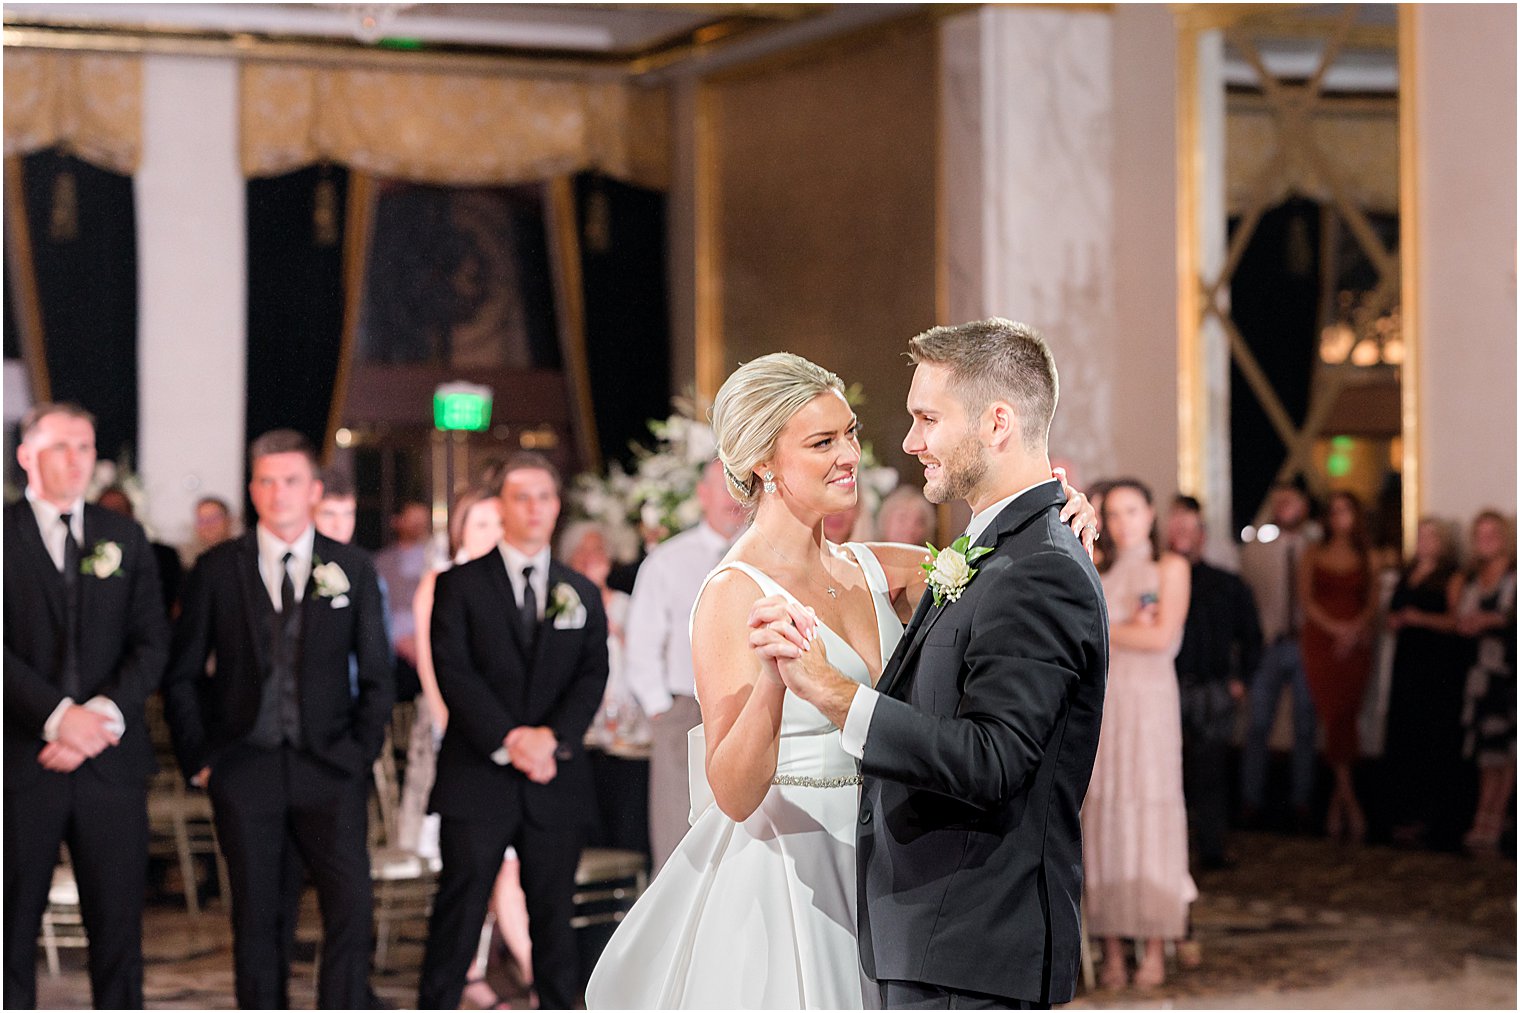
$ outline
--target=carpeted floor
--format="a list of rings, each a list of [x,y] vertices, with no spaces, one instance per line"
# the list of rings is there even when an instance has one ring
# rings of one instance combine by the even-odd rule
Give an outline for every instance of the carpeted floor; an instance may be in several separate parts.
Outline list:
[[[1449,854],[1338,846],[1322,839],[1242,833],[1233,842],[1239,860],[1234,869],[1197,874],[1201,896],[1194,908],[1195,933],[1204,957],[1200,967],[1184,970],[1172,963],[1166,985],[1154,991],[1081,992],[1073,1008],[1516,1008],[1516,866],[1512,859],[1476,860]],[[151,1008],[232,1008],[230,938],[224,908],[214,900],[198,921],[185,914],[182,906],[168,899],[150,906],[145,932],[147,1001]],[[61,953],[62,975],[53,979],[39,962],[39,998],[44,1008],[88,1006],[89,996],[82,950]],[[414,1002],[419,943],[405,938],[392,954],[393,970],[374,974],[374,990],[382,1001],[401,1008]],[[319,926],[313,900],[308,896],[291,990],[294,1004],[309,1007],[313,998],[311,959]],[[494,966],[491,980],[510,999],[509,978]]]

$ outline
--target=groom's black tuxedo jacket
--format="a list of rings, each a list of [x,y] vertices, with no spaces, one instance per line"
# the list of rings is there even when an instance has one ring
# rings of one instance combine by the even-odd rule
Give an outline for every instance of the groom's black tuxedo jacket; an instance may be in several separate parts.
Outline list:
[[[1057,516],[1065,498],[1057,482],[1030,489],[1003,510],[974,544],[992,547],[958,601],[936,607],[927,593],[883,675],[864,750],[859,842],[860,938],[864,968],[877,981],[901,980],[1040,1003],[1060,1003],[1072,999],[1080,954],[1079,906],[1083,880],[1079,811],[1087,789],[1098,740],[1108,661],[1108,623],[1099,578],[1080,543]]]
[[[207,550],[196,563],[187,584],[164,685],[166,709],[183,775],[189,778],[239,744],[254,730],[271,664],[270,622],[276,611],[260,573],[256,530]],[[313,571],[319,562],[339,564],[351,586],[344,595],[323,596],[309,577],[300,605],[302,628],[296,675],[304,750],[350,778],[366,770],[379,753],[394,703],[392,664],[377,576],[369,555],[361,549],[330,540],[318,533],[313,540]],[[350,658],[356,659],[357,695],[350,686]],[[207,658],[215,654],[215,672],[207,675]]]
[[[135,782],[141,789],[156,767],[144,719],[144,700],[157,689],[167,656],[168,640],[156,564],[143,530],[134,521],[93,505],[84,506],[82,557],[89,558],[101,542],[114,542],[123,550],[120,571],[109,577],[79,574],[78,705],[99,694],[110,698],[121,711],[127,727],[119,745],[106,749],[83,766],[114,782]],[[63,578],[46,550],[31,504],[24,499],[4,507],[4,781],[7,791],[28,786],[44,771],[35,758],[43,747],[43,725],[65,695],[59,681],[65,642],[65,591]]]
[[[447,818],[517,822],[524,819],[542,828],[574,827],[593,818],[594,784],[581,741],[600,704],[608,674],[608,622],[599,589],[581,574],[552,559],[548,575],[549,596],[532,645],[525,642],[517,601],[501,552],[496,550],[438,575],[429,639],[440,691],[450,715],[440,750],[430,808]],[[491,758],[509,731],[519,726],[551,728],[559,742],[556,777],[546,785],[532,783],[512,765],[498,765]],[[556,585],[571,586],[585,608],[585,623],[571,629],[548,616]]]

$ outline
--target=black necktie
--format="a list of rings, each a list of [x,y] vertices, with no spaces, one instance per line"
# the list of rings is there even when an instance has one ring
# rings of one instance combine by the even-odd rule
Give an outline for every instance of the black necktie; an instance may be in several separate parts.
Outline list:
[[[60,513],[60,519],[65,528],[64,553],[62,576],[65,589],[66,640],[61,675],[61,688],[65,695],[77,701],[81,691],[78,654],[79,638],[79,587],[81,571],[81,549],[73,534],[71,512]]]
[[[282,556],[281,613],[283,618],[288,619],[293,613],[295,602],[295,590],[289,567],[293,557],[293,553],[287,552]]]
[[[525,645],[531,648],[535,641],[538,623],[537,606],[537,598],[531,579],[535,566],[529,565],[523,568],[522,574],[524,585],[521,607],[521,619]]]

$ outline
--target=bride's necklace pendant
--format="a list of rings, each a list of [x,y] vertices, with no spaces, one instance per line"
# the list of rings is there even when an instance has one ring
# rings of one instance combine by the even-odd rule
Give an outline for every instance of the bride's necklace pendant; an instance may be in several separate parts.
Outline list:
[[[833,587],[826,587],[825,589],[829,596],[833,599],[837,599],[837,590]]]

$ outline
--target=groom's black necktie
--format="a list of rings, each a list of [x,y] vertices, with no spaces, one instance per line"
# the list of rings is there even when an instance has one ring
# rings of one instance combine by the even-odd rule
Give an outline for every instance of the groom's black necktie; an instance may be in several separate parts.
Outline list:
[[[66,511],[59,516],[65,530],[62,577],[65,591],[65,629],[66,639],[60,681],[60,687],[64,694],[77,702],[81,692],[81,682],[79,668],[79,643],[80,609],[79,590],[82,562],[80,545],[74,538],[72,526],[72,513]]]

